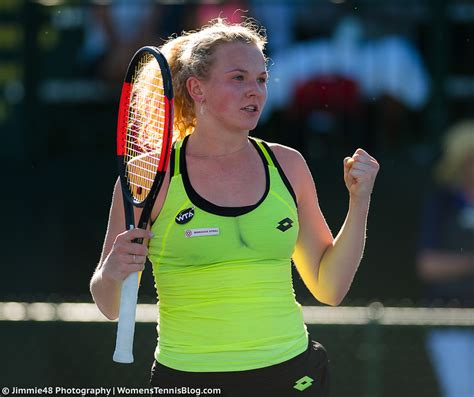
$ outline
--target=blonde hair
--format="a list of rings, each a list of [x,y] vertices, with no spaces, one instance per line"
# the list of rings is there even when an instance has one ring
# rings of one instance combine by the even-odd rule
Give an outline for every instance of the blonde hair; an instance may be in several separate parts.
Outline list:
[[[230,24],[225,19],[217,18],[197,31],[183,32],[179,37],[172,37],[162,46],[161,50],[167,59],[171,70],[174,94],[174,132],[180,139],[194,131],[196,120],[194,102],[187,89],[186,84],[189,77],[194,76],[203,80],[207,79],[211,68],[215,60],[213,54],[218,46],[225,43],[241,42],[255,45],[263,52],[266,42],[266,37],[263,29],[250,19],[238,24]]]
[[[462,176],[462,169],[466,161],[470,157],[474,157],[474,119],[465,120],[456,124],[447,131],[443,141],[443,154],[439,163],[435,170],[435,177],[440,184],[454,187],[458,187],[461,182]]]
[[[137,138],[136,143],[142,147],[144,152],[156,149],[162,149],[156,147],[158,142],[153,131],[163,129],[163,120],[165,113],[165,106],[163,101],[164,91],[162,80],[158,69],[158,65],[153,56],[147,54],[147,58],[143,60],[144,65],[137,71],[136,82],[133,86],[130,99],[131,105],[135,110],[132,117],[133,128],[136,128]],[[154,116],[158,113],[158,117]]]

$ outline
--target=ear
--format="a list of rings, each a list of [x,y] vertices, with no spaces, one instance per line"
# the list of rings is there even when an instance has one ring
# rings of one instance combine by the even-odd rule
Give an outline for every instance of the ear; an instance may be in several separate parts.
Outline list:
[[[204,94],[203,90],[202,83],[199,79],[193,76],[192,76],[187,79],[186,84],[187,89],[189,94],[194,101],[200,103],[204,101]]]

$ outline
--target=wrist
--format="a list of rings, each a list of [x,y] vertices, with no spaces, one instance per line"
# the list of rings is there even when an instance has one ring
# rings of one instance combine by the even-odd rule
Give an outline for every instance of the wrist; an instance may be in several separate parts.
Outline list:
[[[349,198],[349,208],[355,210],[357,209],[362,210],[368,210],[370,203],[370,195],[364,196],[360,196],[352,194],[351,194]]]

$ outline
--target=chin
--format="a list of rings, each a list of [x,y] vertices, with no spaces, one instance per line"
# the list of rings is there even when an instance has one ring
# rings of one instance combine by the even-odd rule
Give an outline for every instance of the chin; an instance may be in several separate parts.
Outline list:
[[[252,123],[246,123],[246,126],[244,127],[246,130],[250,131],[256,128],[258,124],[258,117],[256,120],[251,122]]]

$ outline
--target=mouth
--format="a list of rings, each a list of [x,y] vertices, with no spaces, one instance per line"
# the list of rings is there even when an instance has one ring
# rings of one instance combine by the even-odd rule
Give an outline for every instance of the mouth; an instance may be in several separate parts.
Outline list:
[[[257,105],[248,105],[240,109],[242,110],[249,113],[257,113],[258,111],[259,110]]]

